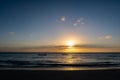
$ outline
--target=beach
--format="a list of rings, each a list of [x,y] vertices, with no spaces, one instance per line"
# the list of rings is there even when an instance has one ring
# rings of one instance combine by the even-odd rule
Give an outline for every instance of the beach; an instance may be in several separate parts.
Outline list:
[[[120,80],[120,69],[103,69],[101,70],[0,70],[0,80]]]
[[[0,56],[0,80],[120,80],[120,54],[116,53],[88,53],[84,54],[80,53],[70,53],[66,54],[62,53],[40,53],[42,52],[36,53],[23,53],[19,52],[21,53],[1,53]]]

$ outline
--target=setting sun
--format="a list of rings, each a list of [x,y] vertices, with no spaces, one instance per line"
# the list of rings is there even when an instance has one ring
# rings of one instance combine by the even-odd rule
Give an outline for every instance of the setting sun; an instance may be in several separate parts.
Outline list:
[[[67,42],[67,46],[72,47],[75,45],[75,42],[71,40]]]

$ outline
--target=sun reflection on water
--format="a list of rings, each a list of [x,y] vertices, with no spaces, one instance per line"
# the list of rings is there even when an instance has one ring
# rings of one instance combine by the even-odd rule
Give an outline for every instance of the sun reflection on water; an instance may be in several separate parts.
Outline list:
[[[64,60],[65,60],[66,64],[74,64],[75,62],[75,60],[74,60],[72,55],[70,54],[66,56]]]
[[[75,55],[70,53],[71,54],[67,54],[63,57],[65,58],[62,58],[62,63],[65,64],[69,64],[67,65],[71,64],[73,65],[80,62],[78,61],[81,61],[81,58],[76,56]]]

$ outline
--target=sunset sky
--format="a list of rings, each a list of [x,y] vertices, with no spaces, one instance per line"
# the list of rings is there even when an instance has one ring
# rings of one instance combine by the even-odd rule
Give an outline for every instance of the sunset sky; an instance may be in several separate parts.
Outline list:
[[[0,51],[14,51],[14,52],[18,51],[27,52],[25,51],[34,52],[120,52],[120,1],[118,0],[0,0]]]

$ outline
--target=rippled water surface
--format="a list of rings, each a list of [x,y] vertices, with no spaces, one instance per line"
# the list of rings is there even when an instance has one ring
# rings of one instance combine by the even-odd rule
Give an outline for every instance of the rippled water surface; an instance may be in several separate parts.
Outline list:
[[[12,53],[6,52],[8,53],[0,53],[0,67],[3,68],[71,68],[69,67],[76,68],[82,68],[80,67],[85,68],[85,67],[90,68],[114,68],[112,67],[116,68],[120,68],[120,53],[50,53],[48,52],[44,53],[46,52],[39,53],[41,52],[35,53],[22,53],[24,52],[20,53],[21,52],[17,53]]]

